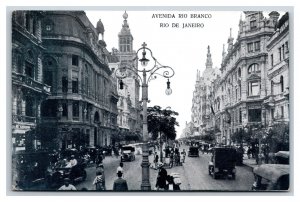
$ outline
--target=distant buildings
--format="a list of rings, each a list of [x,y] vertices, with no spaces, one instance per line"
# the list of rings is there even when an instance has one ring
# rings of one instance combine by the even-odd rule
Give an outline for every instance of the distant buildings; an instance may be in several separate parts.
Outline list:
[[[221,75],[211,75],[207,77],[213,79],[209,81],[205,79],[208,67],[209,59],[207,59],[205,72],[203,73],[203,77],[199,77],[198,71],[196,85],[193,97],[192,120],[200,135],[211,133],[215,135],[216,141],[220,143],[231,144],[231,137],[235,132],[250,128],[261,126],[266,129],[276,122],[289,122],[289,49],[288,12],[278,21],[279,12],[270,12],[269,18],[265,18],[262,12],[256,11],[246,11],[244,20],[240,19],[238,36],[234,44],[231,32],[228,41],[227,53],[223,47],[221,70]]]

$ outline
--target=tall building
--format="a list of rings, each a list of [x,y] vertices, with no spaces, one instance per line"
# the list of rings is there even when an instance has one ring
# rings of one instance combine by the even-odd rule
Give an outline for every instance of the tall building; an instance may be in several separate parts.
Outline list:
[[[104,31],[104,26],[100,20],[95,29],[83,11],[45,11],[42,23],[42,33],[43,45],[45,49],[43,56],[44,71],[42,75],[43,80],[47,85],[51,86],[51,94],[42,104],[41,112],[42,116],[41,131],[40,129],[41,137],[46,147],[51,147],[66,148],[93,145],[109,145],[112,143],[111,136],[117,132],[117,104],[118,98],[116,86],[111,77],[111,71],[108,65],[108,57],[109,53],[106,48],[106,44],[103,39]],[[103,36],[99,41],[99,34]]]
[[[120,97],[118,104],[118,123],[119,127],[122,131],[126,131],[130,134],[134,134],[141,135],[142,128],[141,121],[142,119],[140,115],[141,109],[140,111],[139,97],[140,91],[139,93],[140,86],[138,77],[136,75],[138,66],[136,58],[136,51],[133,50],[133,37],[130,30],[129,25],[127,21],[128,15],[125,10],[125,12],[123,15],[123,23],[122,28],[118,35],[119,46],[119,50],[113,49],[113,54],[119,58],[120,66],[121,68],[124,67],[130,68],[132,70],[127,70],[127,77],[121,80],[124,84],[124,89],[118,89],[118,93]]]
[[[197,75],[195,89],[193,93],[192,114],[192,120],[191,122],[193,127],[192,132],[195,135],[203,135],[210,132],[214,129],[210,117],[213,112],[211,106],[212,101],[213,103],[213,91],[212,87],[213,83],[220,73],[219,69],[213,67],[212,57],[210,51],[210,45],[207,48],[207,57],[205,65],[205,69],[201,77],[200,72],[201,71],[197,71]]]
[[[41,103],[50,93],[50,86],[43,81],[43,55],[45,48],[42,43],[42,39],[41,35],[42,31],[42,25],[41,21],[44,16],[43,12],[39,11],[14,11],[12,15],[12,67],[11,71],[12,79],[12,136],[13,148],[17,150],[32,149],[38,149],[40,146],[40,142],[35,139],[33,132],[40,121],[41,113]]]
[[[265,122],[265,108],[263,107],[263,103],[267,95],[267,77],[268,55],[266,45],[269,37],[271,37],[275,30],[276,19],[272,18],[265,18],[262,12],[258,11],[246,11],[244,20],[240,19],[238,36],[236,41],[233,45],[233,39],[230,32],[230,36],[228,39],[228,47],[227,54],[223,54],[224,58],[221,65],[221,71],[222,73],[220,82],[221,94],[215,99],[220,99],[222,108],[221,109],[223,117],[221,123],[221,133],[224,138],[226,143],[229,144],[231,140],[231,135],[236,131],[241,130],[245,127],[251,127]]]

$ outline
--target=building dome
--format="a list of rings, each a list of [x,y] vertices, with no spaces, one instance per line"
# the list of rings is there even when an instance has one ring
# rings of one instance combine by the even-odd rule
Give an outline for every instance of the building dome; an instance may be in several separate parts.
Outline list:
[[[128,13],[127,15],[126,10],[124,14],[123,13],[123,18],[126,20],[128,17]]]

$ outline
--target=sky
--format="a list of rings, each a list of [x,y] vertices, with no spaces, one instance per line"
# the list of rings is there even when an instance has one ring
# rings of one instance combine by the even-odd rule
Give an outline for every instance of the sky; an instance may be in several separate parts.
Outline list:
[[[191,112],[193,92],[195,88],[197,69],[200,70],[201,76],[205,68],[205,64],[207,56],[207,48],[209,44],[212,57],[213,67],[220,68],[222,58],[223,44],[225,44],[225,50],[227,50],[227,41],[230,34],[230,27],[232,30],[232,38],[236,39],[238,32],[238,26],[240,18],[244,19],[244,15],[242,11],[201,11],[197,10],[193,11],[141,11],[127,10],[128,17],[127,21],[133,37],[133,49],[138,50],[141,46],[146,41],[147,47],[151,49],[155,58],[163,65],[169,66],[174,69],[175,74],[170,80],[171,83],[172,95],[165,95],[166,83],[166,79],[162,77],[152,81],[149,84],[149,106],[159,105],[163,108],[168,107],[179,113],[177,120],[180,126],[176,128],[178,139],[181,135],[183,130],[187,122],[191,121]],[[122,27],[124,10],[116,11],[107,11],[105,10],[97,11],[85,10],[86,14],[91,22],[95,27],[100,18],[105,28],[104,39],[107,45],[107,49],[111,51],[113,47],[118,48],[118,35]],[[199,27],[182,27],[186,23],[195,23],[194,25]],[[179,28],[172,27],[172,23],[179,23]],[[205,18],[199,18],[199,14],[205,14]],[[269,12],[263,13],[267,18]],[[164,23],[164,27],[160,23]],[[151,67],[151,63],[147,66]]]

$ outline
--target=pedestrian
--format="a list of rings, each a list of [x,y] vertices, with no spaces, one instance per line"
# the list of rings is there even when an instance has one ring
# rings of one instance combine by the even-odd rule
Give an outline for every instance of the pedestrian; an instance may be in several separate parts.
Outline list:
[[[117,172],[115,173],[121,172],[122,174],[123,175],[124,175],[123,164],[123,162],[120,162],[119,166],[117,168]]]
[[[58,190],[65,191],[77,190],[74,185],[70,184],[70,179],[69,178],[65,178],[64,181],[64,185],[59,188]]]
[[[183,158],[183,164],[185,162],[186,152],[184,148],[182,152]]]
[[[247,154],[249,160],[252,152],[251,149],[251,148],[249,145],[248,147]]]
[[[123,173],[120,171],[119,170],[117,174],[118,178],[118,179],[115,180],[113,186],[113,190],[116,191],[128,191],[128,187],[127,182],[126,180],[122,178]]]
[[[159,170],[156,183],[156,186],[155,186],[157,190],[167,190],[167,183],[166,185],[167,179],[167,172],[163,167],[163,165],[159,165]]]
[[[106,190],[105,187],[105,182],[103,174],[99,169],[96,174],[96,176],[93,182],[94,186],[95,184],[95,189],[101,191]]]
[[[158,164],[158,160],[159,158],[157,153],[156,151],[154,157],[155,171],[157,168]]]

